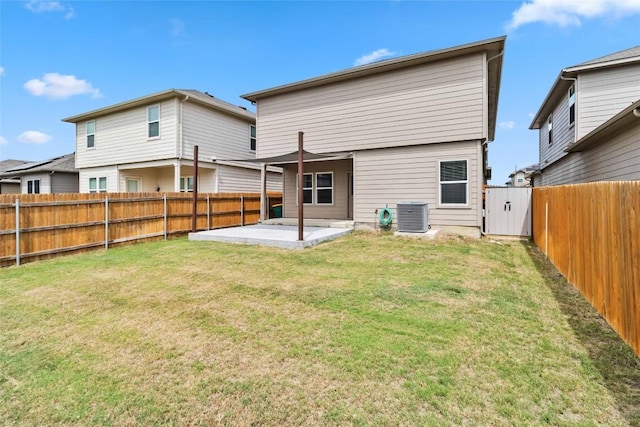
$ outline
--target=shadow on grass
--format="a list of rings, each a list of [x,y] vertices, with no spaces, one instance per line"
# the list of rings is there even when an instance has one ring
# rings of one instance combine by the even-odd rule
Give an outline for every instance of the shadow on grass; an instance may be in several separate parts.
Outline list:
[[[593,365],[597,369],[603,383],[615,398],[619,408],[631,426],[640,427],[640,359],[634,352],[617,334],[580,293],[577,289],[570,284],[557,270],[554,266],[533,243],[527,243],[525,247],[534,264],[545,280],[546,286],[553,292],[554,296],[572,329],[586,350]]]

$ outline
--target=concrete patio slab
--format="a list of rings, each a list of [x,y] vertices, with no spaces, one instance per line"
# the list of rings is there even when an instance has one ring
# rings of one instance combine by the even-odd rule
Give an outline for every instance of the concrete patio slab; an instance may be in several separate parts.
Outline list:
[[[189,233],[189,240],[204,240],[255,245],[271,246],[292,249],[301,249],[348,234],[354,230],[351,228],[303,227],[303,241],[298,241],[298,226],[271,225],[259,224],[249,226],[228,228]]]

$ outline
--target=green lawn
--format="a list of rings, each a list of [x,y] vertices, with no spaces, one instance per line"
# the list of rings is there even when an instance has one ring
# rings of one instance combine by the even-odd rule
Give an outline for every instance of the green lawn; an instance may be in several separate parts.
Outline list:
[[[530,244],[451,239],[432,242],[357,232],[345,238],[302,251],[179,240],[142,244],[39,262],[0,271],[0,425],[424,425],[640,425],[640,360]]]

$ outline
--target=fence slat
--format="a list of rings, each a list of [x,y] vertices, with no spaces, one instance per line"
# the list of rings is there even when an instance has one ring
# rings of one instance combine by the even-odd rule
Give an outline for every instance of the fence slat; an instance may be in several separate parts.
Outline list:
[[[633,349],[640,357],[640,181],[624,181],[620,182],[602,182],[539,188],[533,188],[533,209],[534,241],[567,280],[574,285],[611,326]]]

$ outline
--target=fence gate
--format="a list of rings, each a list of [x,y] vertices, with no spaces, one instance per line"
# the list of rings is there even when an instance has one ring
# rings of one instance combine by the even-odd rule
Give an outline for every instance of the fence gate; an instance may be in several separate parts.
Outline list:
[[[492,235],[501,235],[530,237],[532,224],[531,215],[531,200],[532,188],[528,187],[509,187],[505,188],[486,188],[485,215],[485,233]]]

